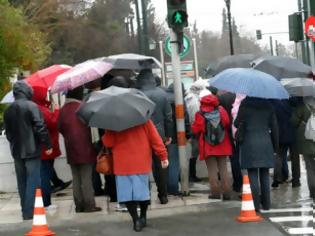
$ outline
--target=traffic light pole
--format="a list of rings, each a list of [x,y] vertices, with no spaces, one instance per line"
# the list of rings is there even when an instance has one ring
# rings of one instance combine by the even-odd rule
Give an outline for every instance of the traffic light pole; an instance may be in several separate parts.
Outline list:
[[[179,47],[177,38],[177,34],[170,28],[170,35],[172,51],[171,55],[172,59],[172,63],[174,80],[175,105],[176,116],[177,136],[178,142],[179,156],[181,179],[181,191],[184,197],[185,196],[189,195],[189,184],[188,163],[188,159],[186,153],[186,135],[185,131],[184,110],[184,104],[182,86],[181,82],[180,63]]]
[[[315,46],[313,41],[311,40],[309,40],[309,46],[310,54],[309,52],[310,58],[310,63],[312,68],[315,69]],[[315,15],[315,12],[312,12],[311,7],[311,1],[309,0],[307,2],[307,6],[308,16]]]

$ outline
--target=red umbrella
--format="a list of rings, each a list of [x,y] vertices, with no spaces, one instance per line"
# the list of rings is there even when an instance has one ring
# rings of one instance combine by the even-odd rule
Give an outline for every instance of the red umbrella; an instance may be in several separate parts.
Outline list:
[[[26,79],[27,82],[30,86],[35,87],[40,87],[48,89],[48,88],[52,86],[58,75],[62,74],[72,68],[71,66],[65,65],[54,65],[38,71],[33,74],[27,78]]]

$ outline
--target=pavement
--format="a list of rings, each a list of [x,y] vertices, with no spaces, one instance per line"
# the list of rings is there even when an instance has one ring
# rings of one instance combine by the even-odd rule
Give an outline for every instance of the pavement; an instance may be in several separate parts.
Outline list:
[[[158,200],[155,184],[152,184],[152,202],[148,212],[148,227],[140,234],[153,236],[158,235],[210,235],[252,236],[269,235],[274,236],[293,235],[308,236],[315,235],[314,228],[313,200],[309,199],[304,166],[302,164],[302,187],[292,189],[289,183],[281,185],[279,189],[271,191],[272,203],[272,210],[263,213],[264,222],[243,224],[235,222],[235,217],[240,214],[241,204],[236,193],[231,201],[208,200],[209,188],[206,178],[202,183],[195,183],[190,186],[191,193],[189,197],[169,196],[169,204],[161,205]],[[103,208],[102,212],[94,213],[75,213],[71,185],[70,188],[53,195],[52,202],[53,206],[48,208],[46,215],[50,229],[56,232],[58,236],[69,235],[82,236],[87,235],[91,236],[102,235],[134,235],[129,214],[116,211],[117,203],[110,203],[108,198],[104,196],[96,198],[97,205]],[[22,235],[31,229],[32,221],[22,221],[18,193],[0,193],[0,235],[13,236]]]

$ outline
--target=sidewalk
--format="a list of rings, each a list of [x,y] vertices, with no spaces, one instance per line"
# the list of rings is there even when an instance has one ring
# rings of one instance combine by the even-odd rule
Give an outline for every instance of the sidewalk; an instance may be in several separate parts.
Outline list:
[[[104,208],[101,212],[95,213],[75,213],[75,208],[72,195],[72,189],[67,189],[63,191],[53,195],[52,203],[53,205],[47,210],[46,214],[49,224],[57,225],[66,220],[71,220],[78,221],[83,218],[85,222],[90,219],[92,220],[100,216],[105,216],[107,220],[114,221],[129,220],[129,214],[118,212],[116,210],[117,203],[110,203],[108,197],[96,197],[97,206]],[[193,183],[190,188],[191,192],[189,197],[169,196],[169,203],[165,205],[161,205],[158,200],[156,188],[154,182],[152,185],[151,194],[152,196],[148,214],[152,218],[163,216],[170,216],[176,214],[181,214],[191,212],[197,212],[206,211],[211,203],[212,208],[214,204],[222,201],[218,200],[208,200],[209,189],[208,182]],[[0,196],[0,227],[10,224],[17,224],[23,222],[20,209],[19,197],[17,193],[2,193]],[[242,204],[238,201],[229,201],[232,206],[236,207]]]

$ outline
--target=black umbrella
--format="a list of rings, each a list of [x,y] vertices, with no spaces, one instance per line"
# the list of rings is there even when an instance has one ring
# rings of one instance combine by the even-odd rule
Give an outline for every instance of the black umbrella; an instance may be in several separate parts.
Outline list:
[[[151,118],[155,108],[155,104],[140,91],[136,89],[129,89],[112,86],[109,88],[104,90],[93,92],[81,106],[77,112],[77,114],[88,126],[100,128],[108,130],[119,131],[125,130],[145,123]]]
[[[288,57],[274,56],[267,56],[259,58],[252,62],[252,66],[256,69],[269,74],[273,76],[279,80],[283,78],[312,78],[313,75],[311,67],[302,63],[302,62],[296,59]]]
[[[251,66],[250,62],[251,63],[257,56],[253,54],[237,54],[239,55],[226,56],[221,58],[215,63],[210,64],[206,70],[207,72],[207,76],[213,76],[221,72],[226,69],[233,68],[250,68]]]

